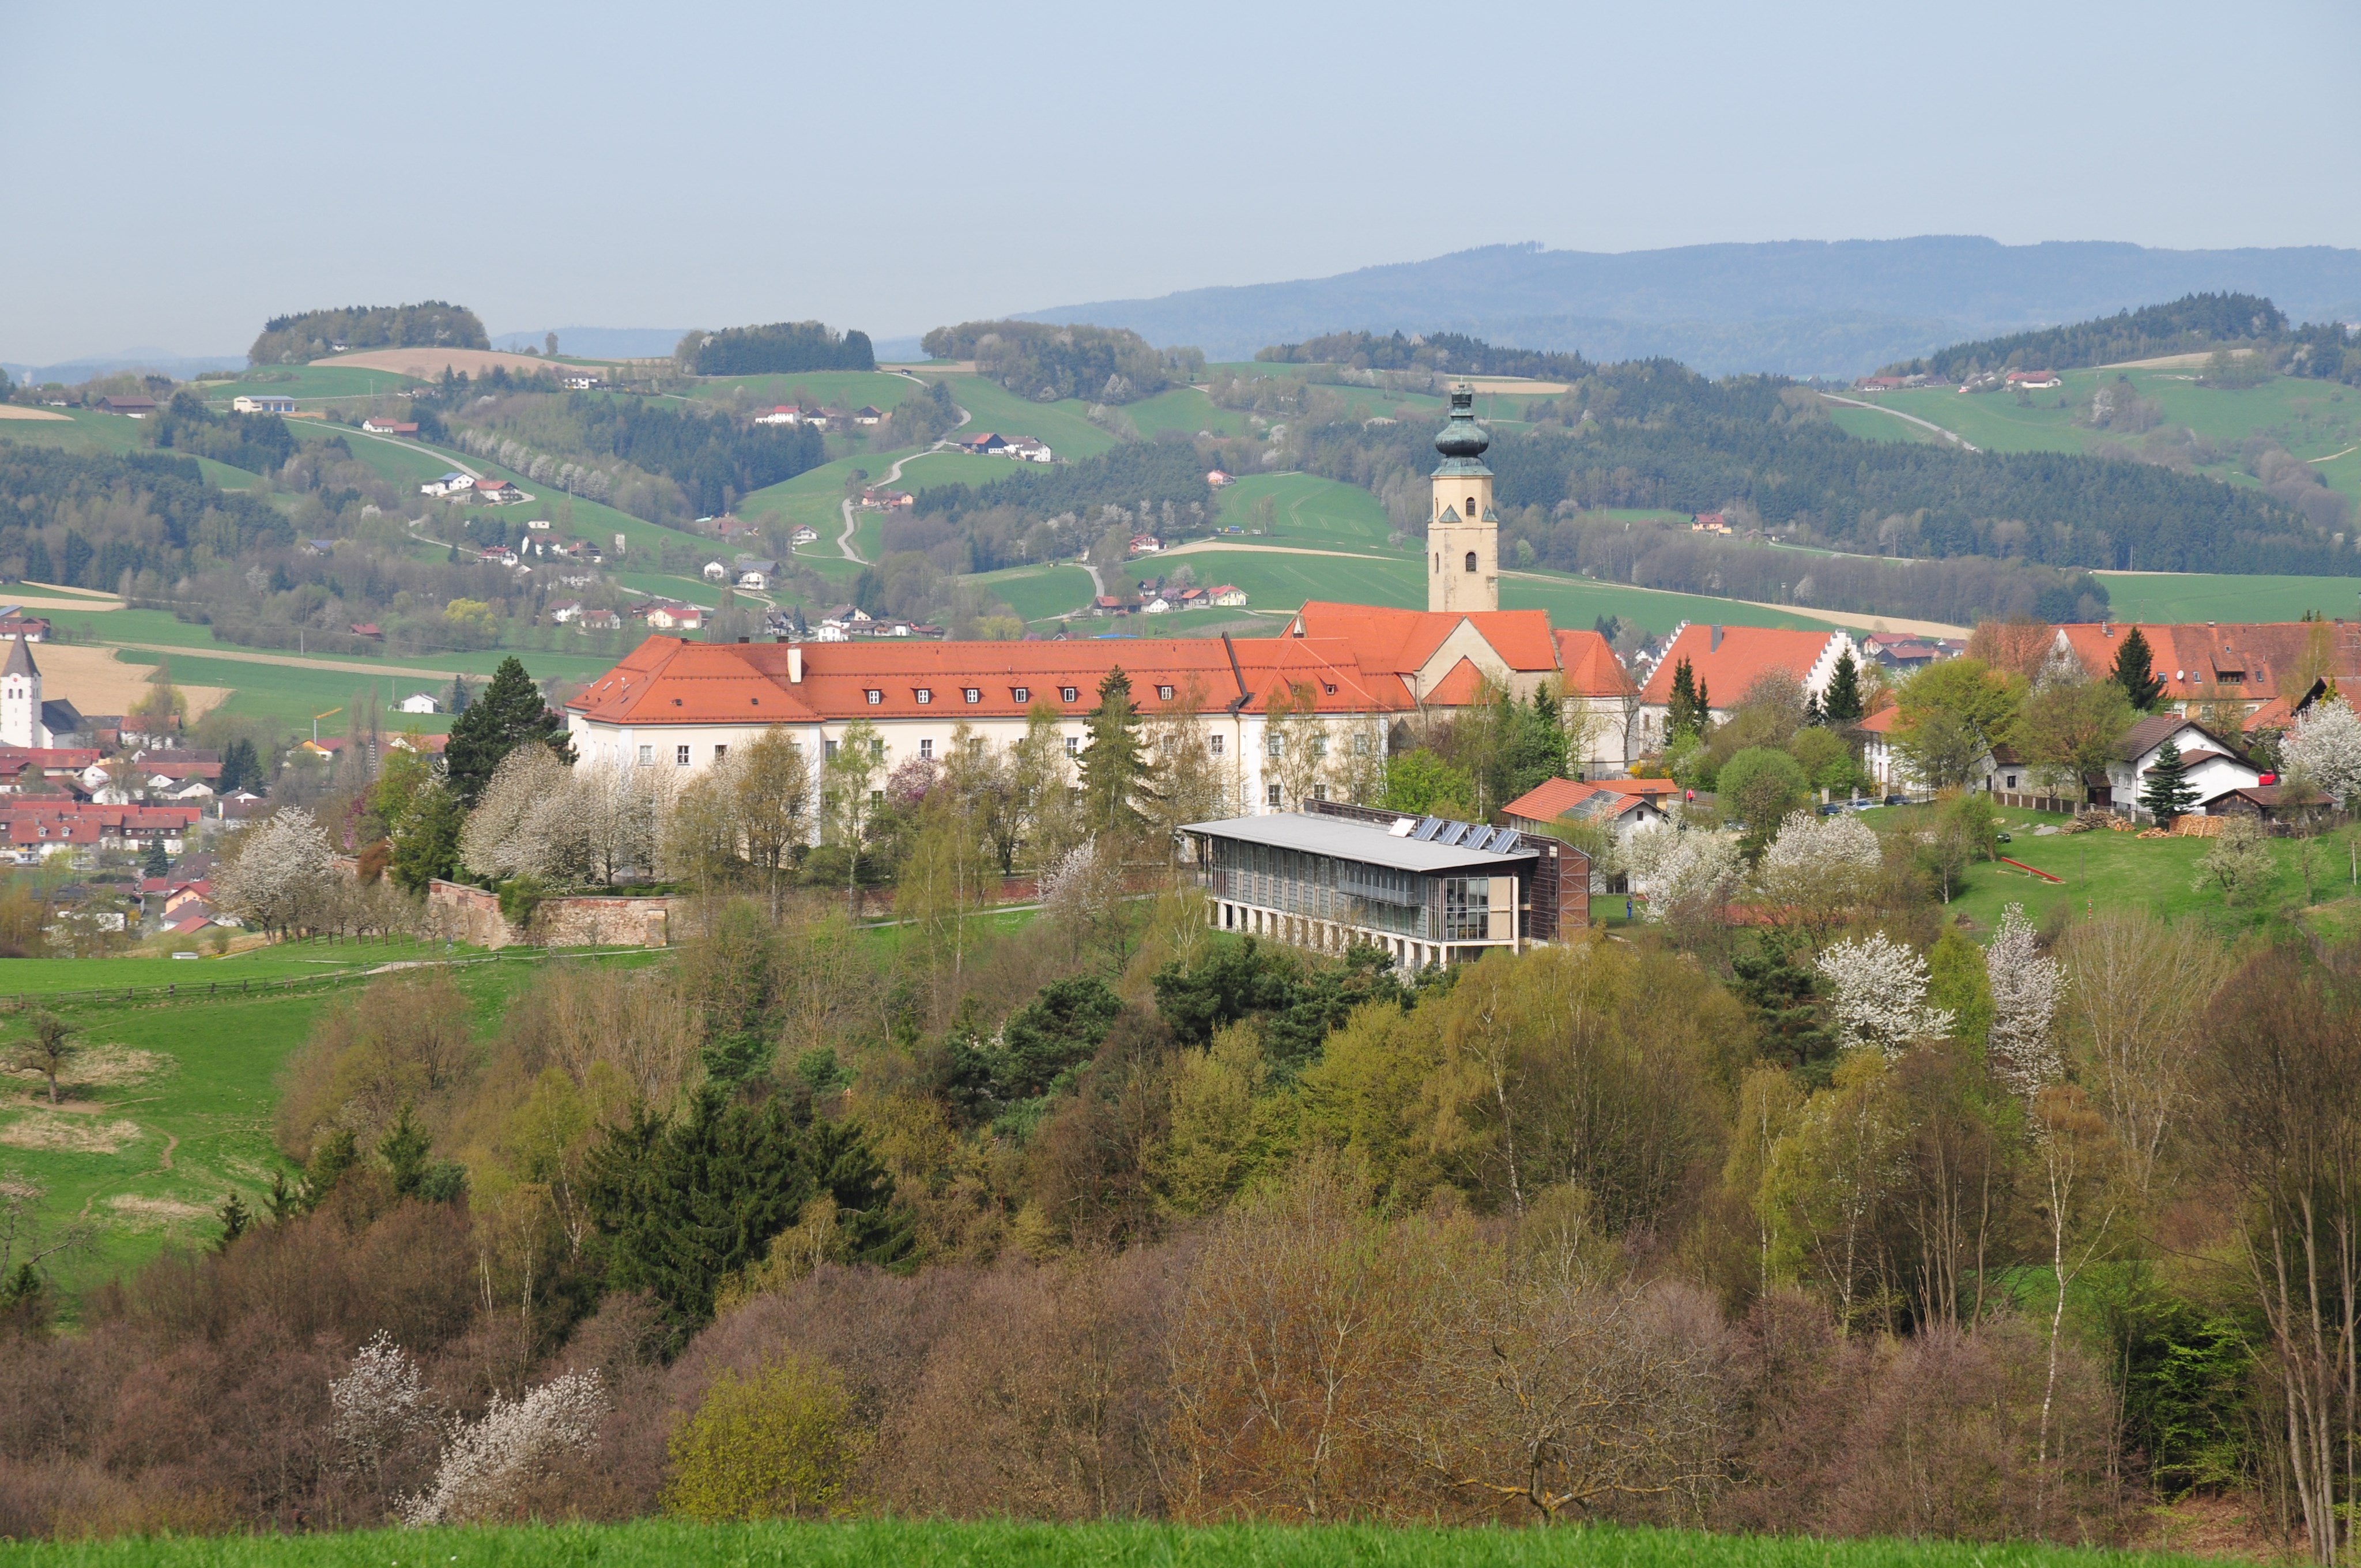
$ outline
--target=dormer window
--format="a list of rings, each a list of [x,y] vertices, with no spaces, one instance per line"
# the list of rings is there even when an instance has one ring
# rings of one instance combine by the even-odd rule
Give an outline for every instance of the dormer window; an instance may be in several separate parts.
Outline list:
[[[1060,700],[1067,703],[1076,702],[1078,696],[1078,689],[1072,685],[1060,687]]]
[[[867,703],[872,706],[876,706],[882,704],[883,694],[881,689],[870,688],[865,691],[865,698]]]
[[[1029,703],[1029,687],[1019,685],[1012,688],[1012,696],[1015,701],[1020,704]]]
[[[1170,701],[1174,697],[1174,688],[1170,685],[1159,685],[1157,688],[1157,693],[1159,700]]]
[[[932,694],[930,688],[915,688],[915,695],[917,702],[920,705],[930,705],[932,698]]]
[[[969,704],[976,704],[981,702],[981,689],[974,687],[968,687],[963,689],[964,701]]]

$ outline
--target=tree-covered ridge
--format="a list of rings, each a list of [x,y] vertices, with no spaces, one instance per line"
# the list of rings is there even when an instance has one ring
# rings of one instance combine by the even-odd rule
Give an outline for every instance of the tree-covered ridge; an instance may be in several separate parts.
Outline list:
[[[1948,346],[1922,358],[1889,368],[1888,374],[1925,373],[1941,379],[1958,380],[1981,372],[2006,368],[2079,368],[2272,338],[2285,330],[2288,318],[2269,300],[2244,293],[2192,293],[2172,302],[2122,311],[2112,316]]]
[[[1195,378],[1203,369],[1203,355],[1194,348],[1157,348],[1130,330],[1003,320],[936,327],[922,339],[922,348],[934,359],[975,359],[979,371],[1019,395],[1041,401],[1080,398],[1105,403],[1128,403]]]
[[[2047,453],[1968,453],[1938,445],[1856,441],[1825,421],[1817,398],[1776,378],[1735,378],[1715,383],[1664,360],[1599,367],[1556,400],[1528,408],[1538,429],[1497,434],[1488,454],[1503,506],[1568,510],[1647,506],[1694,512],[1741,506],[1781,540],[1913,559],[1982,554],[2062,568],[2334,574],[2349,570],[2352,558],[2304,516],[2260,493],[2141,463]],[[1341,423],[1308,431],[1301,466],[1313,472],[1379,488],[1393,474],[1422,475],[1433,464],[1425,426]]]
[[[155,446],[215,461],[258,474],[272,474],[294,454],[296,441],[278,414],[222,413],[212,410],[199,395],[186,390],[175,394],[169,404],[149,423],[149,436]]]
[[[471,310],[437,300],[389,307],[351,307],[307,312],[270,319],[247,353],[250,365],[305,362],[342,349],[417,346],[489,349],[489,339],[482,323]]]
[[[691,333],[683,344],[678,356],[695,375],[727,376],[840,370],[873,371],[875,361],[870,337],[857,329],[834,334],[825,323],[814,321],[732,328],[712,333]]]
[[[207,485],[192,457],[155,455],[84,455],[36,446],[0,444],[0,570],[16,576],[111,590],[126,570],[177,572],[200,547],[220,558],[259,545],[292,543],[294,528],[286,517],[258,498]]]
[[[745,424],[725,418],[673,410],[639,400],[619,400],[577,393],[569,398],[566,412],[579,422],[586,449],[592,454],[609,453],[642,468],[668,477],[682,486],[701,516],[720,513],[736,497],[785,481],[820,465],[827,459],[819,433],[809,425],[780,426]]]
[[[1398,330],[1386,337],[1367,332],[1340,332],[1323,334],[1298,344],[1277,345],[1258,350],[1254,357],[1262,362],[1337,365],[1369,370],[1424,370],[1437,373],[1574,379],[1588,375],[1597,367],[1579,353],[1539,351],[1496,345],[1464,334],[1438,333],[1407,336]]]
[[[1192,445],[1161,442],[1126,444],[1072,465],[1047,466],[1016,463],[1005,477],[980,486],[952,485],[928,488],[917,493],[913,510],[919,514],[969,512],[1012,506],[1030,517],[1084,511],[1101,505],[1139,506],[1144,503],[1207,506],[1212,499],[1204,466]]]

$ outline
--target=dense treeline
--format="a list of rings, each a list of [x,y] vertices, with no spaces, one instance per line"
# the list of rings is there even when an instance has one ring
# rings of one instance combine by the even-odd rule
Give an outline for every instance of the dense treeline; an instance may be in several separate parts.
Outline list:
[[[1338,365],[1364,370],[1398,371],[1423,370],[1450,375],[1514,376],[1541,379],[1576,379],[1590,374],[1597,367],[1578,353],[1536,351],[1497,345],[1464,334],[1439,333],[1406,337],[1398,330],[1386,337],[1365,332],[1340,332],[1318,336],[1302,343],[1277,345],[1258,350],[1255,357],[1263,362]]]
[[[1130,402],[1194,379],[1203,370],[1203,354],[1193,348],[1156,348],[1132,330],[1006,320],[968,323],[933,329],[921,340],[924,351],[936,359],[974,359],[980,371],[1019,395],[1043,401],[1077,398],[1111,405]]]
[[[831,370],[873,371],[875,362],[870,336],[855,329],[835,334],[822,322],[802,322],[725,329],[710,333],[694,333],[685,339],[676,356],[694,375],[731,376]]]
[[[2272,339],[2284,332],[2289,319],[2269,300],[2245,293],[2192,293],[2172,302],[2123,311],[2111,317],[1948,346],[1924,357],[1887,367],[1883,374],[1927,374],[1938,379],[1959,381],[1979,373],[2007,368],[2078,368]]]
[[[578,393],[569,397],[566,411],[579,422],[588,449],[594,454],[609,453],[639,467],[668,477],[682,486],[701,516],[726,512],[736,498],[796,477],[827,460],[821,435],[810,426],[762,426],[686,411],[678,411],[641,400],[610,399]]]
[[[1738,378],[1716,384],[1667,361],[1603,367],[1555,400],[1532,406],[1537,430],[1498,435],[1488,454],[1504,505],[1579,509],[1644,506],[1696,512],[1742,504],[1779,539],[1897,556],[1991,555],[2061,568],[2337,574],[2350,570],[2351,556],[2302,514],[2264,495],[2148,464],[2046,453],[1965,453],[1938,445],[1856,441],[1828,423],[1810,394],[1769,378]],[[1432,467],[1428,430],[1408,423],[1370,427],[1347,423],[1312,429],[1304,437],[1303,467],[1384,492],[1389,478]]]
[[[0,443],[0,569],[16,577],[115,590],[126,571],[170,574],[184,568],[193,554],[222,560],[253,549],[292,543],[294,530],[287,516],[250,493],[221,490],[204,481],[192,457],[159,455],[83,455],[37,446]]]
[[[952,485],[925,488],[917,495],[913,510],[919,514],[964,512],[1010,505],[1038,514],[1082,510],[1105,504],[1164,503],[1205,505],[1211,498],[1203,466],[1191,444],[1161,442],[1128,444],[1071,465],[1046,466],[1017,463],[1007,475],[979,486]]]
[[[298,363],[324,356],[339,348],[357,350],[381,347],[426,346],[486,349],[490,345],[484,327],[471,309],[429,300],[416,304],[390,307],[358,307],[307,312],[270,319],[247,353],[250,365]]]
[[[207,458],[260,475],[273,475],[295,452],[295,439],[281,418],[274,414],[249,414],[215,412],[196,392],[180,391],[148,422],[150,439],[156,447]]]

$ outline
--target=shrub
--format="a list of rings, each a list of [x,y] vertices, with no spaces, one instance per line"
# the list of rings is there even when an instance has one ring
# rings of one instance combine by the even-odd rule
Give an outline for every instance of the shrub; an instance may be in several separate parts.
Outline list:
[[[841,1376],[835,1370],[790,1353],[766,1364],[748,1377],[726,1370],[717,1378],[697,1413],[678,1428],[668,1447],[675,1475],[664,1499],[669,1512],[707,1520],[825,1517],[841,1510],[848,1483],[868,1442],[854,1423],[851,1401]]]

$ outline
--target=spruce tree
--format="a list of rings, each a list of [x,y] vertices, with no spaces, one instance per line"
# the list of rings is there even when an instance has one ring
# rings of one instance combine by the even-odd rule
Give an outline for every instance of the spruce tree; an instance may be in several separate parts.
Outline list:
[[[1118,666],[1112,669],[1098,687],[1099,705],[1089,718],[1090,737],[1080,761],[1084,821],[1093,831],[1126,831],[1138,828],[1144,821],[1136,802],[1146,792],[1148,768],[1128,676]]]
[[[2168,738],[2145,773],[2139,802],[2159,823],[2168,825],[2176,817],[2189,813],[2197,803],[2195,792],[2187,781],[2181,754],[2176,743]]]
[[[159,839],[149,841],[143,867],[143,875],[152,879],[161,879],[169,875],[170,864],[162,840]]]
[[[1827,724],[1833,729],[1856,724],[1862,716],[1864,705],[1861,688],[1859,667],[1849,644],[1840,653],[1822,705]]]
[[[1684,656],[1676,663],[1673,675],[1668,709],[1666,740],[1668,745],[1687,734],[1700,732],[1704,727],[1704,694],[1697,680],[1690,662]]]
[[[500,762],[520,745],[530,743],[546,744],[566,762],[573,761],[563,716],[549,709],[540,692],[521,663],[513,655],[502,661],[490,683],[453,724],[445,753],[445,774],[448,786],[463,806],[472,810]]]
[[[2152,651],[2139,628],[2133,625],[2120,647],[2110,677],[2125,690],[2134,707],[2144,712],[2152,709],[2162,692],[2163,683],[2152,672]]]

